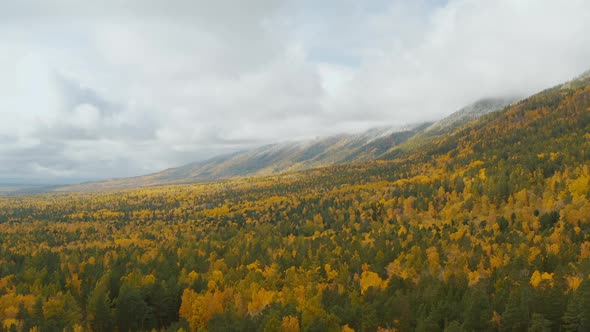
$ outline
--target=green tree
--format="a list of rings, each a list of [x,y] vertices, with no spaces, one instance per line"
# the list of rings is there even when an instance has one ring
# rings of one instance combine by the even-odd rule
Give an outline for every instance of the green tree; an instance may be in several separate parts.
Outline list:
[[[534,313],[532,316],[530,324],[528,331],[531,332],[551,332],[551,321],[545,319],[543,315],[538,313]]]
[[[143,328],[144,321],[149,313],[149,309],[141,295],[140,291],[137,287],[133,287],[127,284],[124,284],[119,291],[119,295],[116,301],[116,321],[120,332],[138,331]]]
[[[501,327],[503,331],[525,331],[528,324],[528,309],[522,295],[515,292],[512,292],[510,296],[506,305],[506,308],[502,316],[502,325]]]
[[[93,331],[99,332],[102,331],[112,331],[114,328],[114,318],[112,310],[112,304],[108,292],[105,287],[97,286],[91,293],[88,300],[88,322]]]

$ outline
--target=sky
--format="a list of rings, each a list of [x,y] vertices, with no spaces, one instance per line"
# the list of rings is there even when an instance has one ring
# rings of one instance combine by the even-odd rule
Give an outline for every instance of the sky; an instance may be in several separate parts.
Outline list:
[[[436,0],[248,0],[177,0],[80,1],[74,0],[0,0],[0,182],[63,183],[141,175],[226,153],[270,143],[305,139],[387,125],[395,126],[439,119],[474,101],[486,97],[525,96],[571,79],[590,68],[590,1],[502,0],[492,1]]]

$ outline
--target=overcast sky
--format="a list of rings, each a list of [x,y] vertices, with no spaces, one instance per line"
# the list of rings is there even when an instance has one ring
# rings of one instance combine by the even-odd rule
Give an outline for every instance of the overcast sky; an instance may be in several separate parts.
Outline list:
[[[235,150],[278,141],[302,139],[390,124],[395,125],[438,119],[481,97],[529,94],[574,77],[590,67],[590,0],[549,1],[535,0],[454,1],[272,0],[216,0],[156,1],[0,0],[0,182],[70,182],[145,174]]]

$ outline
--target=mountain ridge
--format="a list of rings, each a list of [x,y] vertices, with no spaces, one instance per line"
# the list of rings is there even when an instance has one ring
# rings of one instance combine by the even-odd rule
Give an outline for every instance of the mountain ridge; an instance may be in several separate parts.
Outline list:
[[[390,159],[386,157],[407,141],[429,140],[436,136],[444,135],[485,114],[499,110],[514,102],[518,98],[507,97],[503,98],[484,98],[464,107],[435,123],[428,122],[400,127],[385,126],[372,128],[357,134],[341,134],[304,141],[286,142],[270,144],[256,148],[213,157],[203,161],[195,162],[142,176],[102,181],[96,181],[50,189],[54,191],[68,191],[128,188],[180,183],[209,182],[245,176],[262,176],[336,165],[346,163],[363,162],[381,159]]]
[[[386,126],[373,128],[358,134],[342,134],[305,141],[287,142],[268,144],[257,148],[214,157],[203,161],[195,162],[142,176],[89,182],[76,185],[64,186],[54,191],[70,191],[127,188],[179,183],[206,182],[228,179],[240,176],[256,176],[276,174],[284,172],[291,172],[349,162],[357,162],[373,160],[392,146],[402,143],[430,123],[424,124],[408,125],[401,127],[390,127]]]

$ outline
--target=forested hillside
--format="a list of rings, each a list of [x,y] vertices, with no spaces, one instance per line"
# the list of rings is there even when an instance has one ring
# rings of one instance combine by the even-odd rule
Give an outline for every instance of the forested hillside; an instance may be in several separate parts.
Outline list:
[[[159,185],[203,182],[225,180],[237,177],[252,176],[260,176],[299,171],[319,167],[323,167],[352,162],[361,162],[374,160],[392,148],[402,143],[429,125],[429,122],[424,124],[407,126],[399,128],[389,127],[374,128],[358,134],[344,134],[314,139],[315,140],[278,143],[226,155],[222,155],[203,161],[193,163],[144,176],[78,184],[48,189],[58,191],[86,191],[93,190],[134,188]]]
[[[588,78],[543,91],[499,112],[488,114],[444,136],[411,140],[390,150],[384,160],[335,166],[266,177],[236,179],[223,182],[88,193],[65,193],[0,198],[0,319],[4,330],[29,331],[151,331],[502,331],[590,331],[590,89]]]

